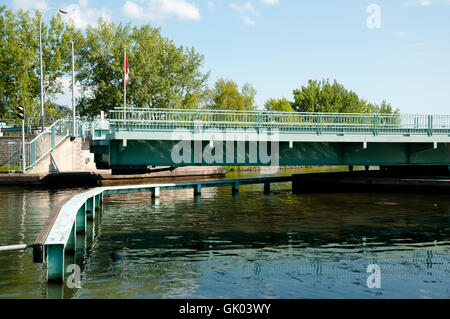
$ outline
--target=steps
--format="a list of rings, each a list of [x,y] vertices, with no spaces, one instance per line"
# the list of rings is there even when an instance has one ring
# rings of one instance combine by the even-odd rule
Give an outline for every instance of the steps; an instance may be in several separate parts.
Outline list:
[[[76,138],[72,140],[67,136],[57,147],[38,162],[35,167],[26,172],[30,174],[44,174],[53,173],[70,172],[91,171],[95,170],[94,155],[90,153],[88,148],[86,149],[82,138]]]

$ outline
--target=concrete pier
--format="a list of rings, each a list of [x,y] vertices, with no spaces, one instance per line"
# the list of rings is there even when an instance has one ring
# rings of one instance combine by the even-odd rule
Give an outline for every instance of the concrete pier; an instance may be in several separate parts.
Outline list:
[[[237,182],[233,184],[232,187],[232,194],[236,194],[239,193],[239,182],[238,184]]]
[[[193,187],[195,197],[196,196],[200,196],[202,191],[202,185],[200,184],[195,185]]]
[[[159,198],[160,196],[160,189],[159,187],[155,187],[152,191],[152,198]]]
[[[270,183],[264,183],[264,194],[270,194]]]
[[[87,222],[86,213],[86,205],[83,205],[78,211],[76,217],[76,233],[84,234],[86,231],[86,220]]]

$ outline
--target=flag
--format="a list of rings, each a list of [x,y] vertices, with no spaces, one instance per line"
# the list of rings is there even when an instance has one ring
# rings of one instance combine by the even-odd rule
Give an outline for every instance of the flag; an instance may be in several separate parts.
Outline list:
[[[128,62],[126,54],[125,55],[125,85],[127,85],[128,81],[129,73],[129,69]]]

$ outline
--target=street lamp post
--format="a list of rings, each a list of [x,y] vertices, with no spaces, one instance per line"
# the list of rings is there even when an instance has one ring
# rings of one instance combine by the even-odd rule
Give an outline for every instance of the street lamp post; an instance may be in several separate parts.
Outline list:
[[[43,132],[45,126],[44,121],[44,94],[43,75],[43,71],[42,50],[42,35],[41,31],[42,27],[42,20],[44,16],[47,12],[51,10],[55,10],[63,14],[67,14],[67,12],[61,9],[55,8],[49,8],[44,11],[40,18],[39,25],[39,38],[40,60],[40,92],[41,114],[41,127]]]
[[[75,67],[74,48],[74,44],[73,40],[69,43],[71,44],[72,56],[72,86],[71,84],[72,92],[72,106],[73,118],[72,136],[75,137],[77,136],[76,131],[76,118],[75,99]]]

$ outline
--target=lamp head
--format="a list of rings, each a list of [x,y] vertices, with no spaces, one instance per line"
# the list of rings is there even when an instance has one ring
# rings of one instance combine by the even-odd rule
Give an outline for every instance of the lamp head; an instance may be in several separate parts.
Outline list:
[[[68,12],[62,9],[58,9],[59,12],[63,14],[68,14]]]

